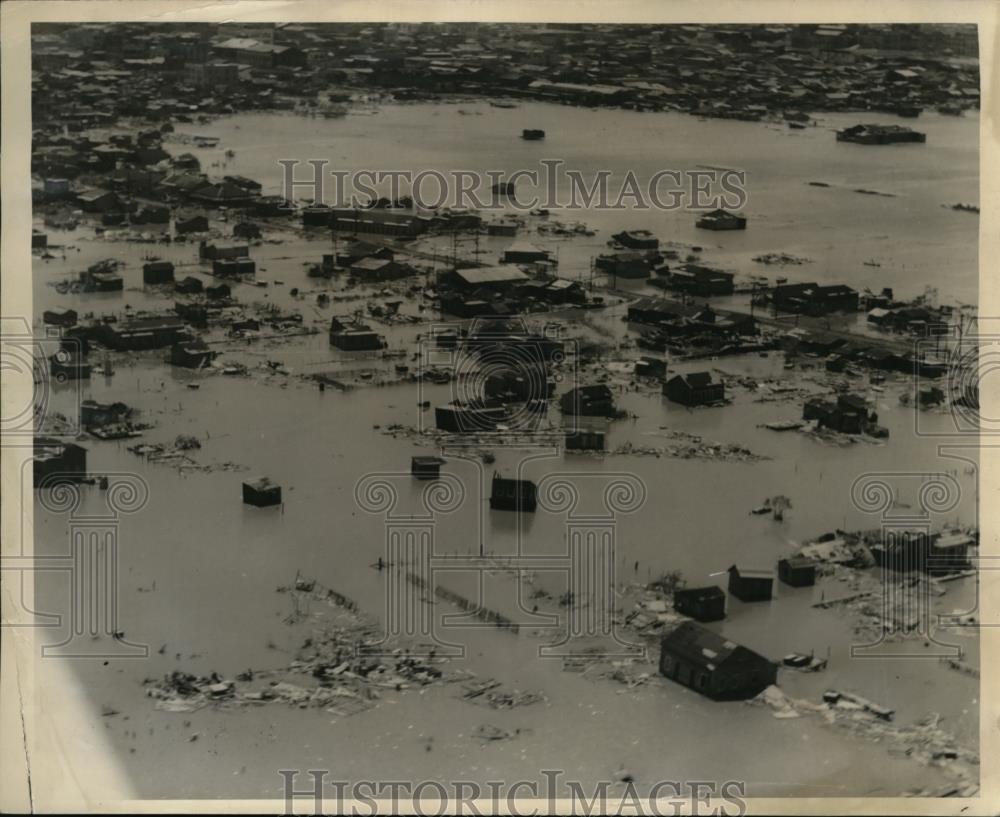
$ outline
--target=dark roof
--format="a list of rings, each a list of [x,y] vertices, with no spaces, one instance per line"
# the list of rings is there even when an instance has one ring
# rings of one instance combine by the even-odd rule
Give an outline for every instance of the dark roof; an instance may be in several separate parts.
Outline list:
[[[688,385],[694,388],[699,388],[711,385],[712,381],[712,377],[710,373],[706,372],[699,372],[695,373],[691,373],[686,376],[686,381]]]
[[[661,648],[708,670],[713,670],[735,656],[743,660],[752,659],[767,661],[764,657],[708,629],[691,622],[684,622],[671,632],[664,636],[661,642]]]
[[[789,567],[794,569],[815,568],[816,564],[814,560],[804,556],[793,556],[780,560],[779,564],[784,563]]]
[[[682,589],[673,591],[675,599],[681,599],[698,601],[702,601],[715,598],[724,598],[726,594],[721,588],[715,585],[701,587]]]

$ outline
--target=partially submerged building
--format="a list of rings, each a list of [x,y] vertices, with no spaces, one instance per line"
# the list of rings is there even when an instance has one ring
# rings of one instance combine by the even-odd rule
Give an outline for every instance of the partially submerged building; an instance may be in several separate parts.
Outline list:
[[[48,487],[59,482],[78,482],[87,477],[86,449],[75,443],[37,435],[34,439],[33,466],[33,484],[36,488],[42,486]]]
[[[817,564],[814,560],[801,556],[795,556],[778,560],[778,577],[783,583],[793,587],[803,587],[815,585]]]
[[[729,575],[728,587],[729,593],[738,599],[745,602],[768,601],[772,598],[774,575],[770,570],[746,569],[732,565],[727,571]]]
[[[726,595],[722,589],[715,585],[675,590],[673,596],[673,609],[679,613],[701,622],[710,622],[725,619]]]
[[[696,220],[696,227],[706,229],[718,231],[735,230],[742,230],[746,228],[747,222],[747,218],[741,213],[730,212],[723,209],[717,209],[705,214]]]
[[[282,504],[282,492],[281,487],[273,482],[267,477],[260,477],[242,483],[242,489],[243,503],[259,507],[267,507]]]
[[[173,282],[175,269],[173,262],[160,260],[162,261],[153,261],[145,263],[143,267],[143,283],[149,285],[163,284]]]
[[[604,451],[606,444],[606,435],[604,431],[584,429],[567,430],[565,437],[565,449],[568,451]]]
[[[498,424],[502,423],[506,418],[506,413],[502,407],[478,407],[450,404],[435,407],[435,423],[437,429],[453,433],[475,433],[491,431],[495,431]]]
[[[197,369],[207,366],[214,358],[216,353],[210,350],[204,342],[197,339],[192,339],[183,341],[172,346],[168,360],[169,364],[186,368]]]
[[[671,401],[687,406],[709,405],[723,401],[725,397],[725,388],[723,383],[713,381],[711,373],[707,372],[698,372],[684,375],[678,375],[668,380],[663,384],[662,393]]]
[[[614,417],[617,412],[613,393],[606,384],[595,384],[574,388],[560,396],[560,407],[563,414],[578,416],[605,417]]]
[[[854,312],[858,311],[859,297],[857,291],[845,285],[838,284],[821,286],[814,283],[803,283],[799,284],[784,284],[775,287],[772,293],[772,302],[776,310],[818,316],[838,312]]]
[[[897,125],[859,124],[835,132],[837,141],[850,142],[867,145],[882,145],[900,143],[926,143],[926,134],[907,127]]]
[[[433,480],[438,478],[440,474],[440,468],[445,462],[442,458],[434,456],[413,456],[411,459],[411,474],[416,478],[420,480]]]
[[[537,505],[537,488],[534,482],[527,480],[503,478],[495,471],[491,485],[490,508],[496,510],[503,510],[519,512],[535,512]]]
[[[777,681],[777,665],[755,652],[693,622],[684,622],[661,639],[660,671],[663,675],[708,697],[717,700],[751,698]]]
[[[342,351],[377,351],[385,348],[385,340],[368,326],[360,323],[346,323],[335,317],[331,321],[329,332],[329,343]]]
[[[839,394],[834,401],[822,398],[814,398],[807,401],[803,408],[803,420],[816,421],[818,426],[842,433],[853,434],[869,433],[877,429],[878,414],[870,408],[864,398],[856,395]]]

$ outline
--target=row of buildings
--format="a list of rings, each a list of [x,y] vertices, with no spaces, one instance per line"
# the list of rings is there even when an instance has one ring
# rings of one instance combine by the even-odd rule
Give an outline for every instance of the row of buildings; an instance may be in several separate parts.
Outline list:
[[[158,120],[254,109],[307,109],[332,112],[355,89],[388,91],[402,100],[451,93],[528,98],[571,104],[686,111],[704,116],[750,119],[781,117],[787,112],[842,110],[911,111],[940,106],[956,112],[979,105],[978,44],[975,25],[680,25],[291,23],[287,24],[94,24],[40,24],[33,29],[33,124],[42,130],[57,119],[82,127],[112,123],[124,115]]]

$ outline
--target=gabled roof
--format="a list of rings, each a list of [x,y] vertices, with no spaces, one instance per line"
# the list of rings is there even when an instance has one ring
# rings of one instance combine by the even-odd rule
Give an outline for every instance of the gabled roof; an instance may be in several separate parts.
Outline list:
[[[684,622],[671,632],[664,636],[661,642],[661,649],[666,650],[672,654],[685,659],[708,670],[714,670],[726,662],[734,658],[744,661],[748,660],[767,661],[764,657],[708,629],[691,622]]]

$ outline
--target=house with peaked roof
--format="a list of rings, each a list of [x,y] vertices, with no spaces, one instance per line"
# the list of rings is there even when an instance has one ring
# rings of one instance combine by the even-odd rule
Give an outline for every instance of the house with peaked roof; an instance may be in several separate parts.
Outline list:
[[[684,622],[662,638],[659,670],[663,675],[710,698],[718,700],[751,698],[776,682],[777,665],[755,652],[693,622]]]
[[[663,395],[673,402],[688,406],[706,405],[719,402],[725,399],[725,389],[723,383],[713,382],[710,372],[699,372],[683,375],[678,375],[666,381],[662,388]]]

